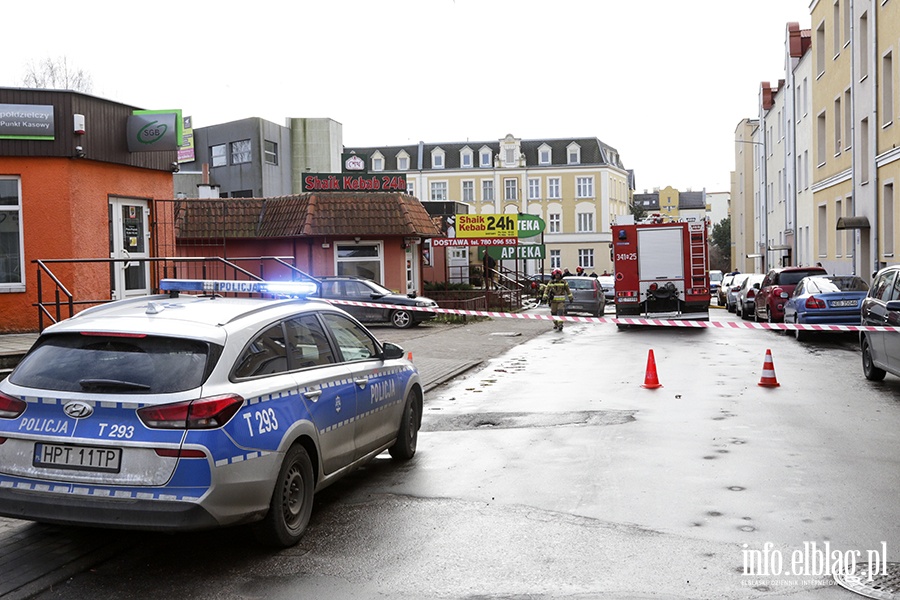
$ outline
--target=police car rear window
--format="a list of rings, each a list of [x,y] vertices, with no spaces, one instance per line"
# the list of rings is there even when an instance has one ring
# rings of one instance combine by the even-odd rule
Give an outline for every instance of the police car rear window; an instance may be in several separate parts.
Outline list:
[[[47,336],[39,340],[34,349],[24,358],[10,377],[11,382],[20,386],[60,391],[102,394],[138,394],[178,392],[200,387],[210,369],[210,357],[219,353],[208,344],[201,341],[158,336],[126,337],[99,335],[86,335],[74,333]]]

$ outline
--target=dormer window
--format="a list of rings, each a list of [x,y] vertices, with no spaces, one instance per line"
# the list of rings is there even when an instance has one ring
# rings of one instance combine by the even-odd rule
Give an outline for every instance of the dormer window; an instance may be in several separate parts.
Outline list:
[[[550,165],[552,162],[552,151],[549,145],[544,144],[539,147],[538,152],[538,157],[539,165],[546,166]]]
[[[371,167],[373,172],[378,172],[384,170],[384,160],[383,156],[380,152],[376,152],[371,159]]]
[[[505,137],[501,142],[501,155],[504,168],[505,167],[516,167],[520,166],[521,145],[519,140],[515,138],[510,134]]]
[[[581,164],[580,146],[574,143],[567,146],[567,164],[572,165]]]
[[[435,148],[431,153],[432,159],[432,169],[445,169],[445,154],[443,150],[439,148]]]
[[[460,166],[465,169],[469,169],[473,168],[474,153],[471,148],[465,146],[460,152]]]
[[[398,170],[404,171],[409,170],[409,156],[404,152],[397,155],[397,166]]]
[[[479,163],[479,167],[484,168],[490,168],[492,165],[492,152],[490,148],[484,148],[480,149],[479,153],[480,159]]]

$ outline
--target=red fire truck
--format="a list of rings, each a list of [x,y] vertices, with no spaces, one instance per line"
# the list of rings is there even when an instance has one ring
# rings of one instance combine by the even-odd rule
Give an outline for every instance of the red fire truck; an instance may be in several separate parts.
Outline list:
[[[710,299],[708,272],[708,256],[707,229],[705,221],[691,222],[657,222],[614,225],[612,229],[612,247],[615,272],[615,300],[616,316],[662,319],[708,320]]]

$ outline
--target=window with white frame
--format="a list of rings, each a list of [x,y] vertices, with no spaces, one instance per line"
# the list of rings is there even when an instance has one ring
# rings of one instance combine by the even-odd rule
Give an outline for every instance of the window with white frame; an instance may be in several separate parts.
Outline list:
[[[431,191],[430,200],[435,201],[446,201],[448,198],[448,185],[446,181],[433,181],[431,184]]]
[[[372,157],[372,170],[375,172],[384,171],[384,158],[380,155],[376,155]]]
[[[884,247],[884,252],[885,256],[894,257],[894,186],[892,182],[883,185],[883,212],[884,216],[883,223],[883,234],[882,238]],[[819,230],[825,230],[825,227],[820,225]],[[822,214],[819,219],[823,219]],[[820,242],[820,249],[822,245]]]
[[[561,233],[561,213],[549,213],[548,216],[548,221],[547,225],[548,229],[548,233]]]
[[[23,239],[21,216],[21,189],[19,177],[0,177],[0,290],[7,291],[24,291],[24,262]]]
[[[882,115],[882,126],[886,126],[892,123],[893,119],[893,76],[887,74],[893,74],[892,63],[892,53],[889,52],[882,57],[882,73],[886,75],[880,78],[882,93],[882,105],[881,109]]]
[[[437,169],[443,169],[445,165],[445,160],[444,162],[445,155],[443,149],[436,149],[432,151],[432,168]]]
[[[415,196],[415,183],[412,179],[407,179],[406,193],[411,196]]]
[[[538,155],[538,161],[539,165],[544,166],[550,165],[552,161],[552,152],[550,146],[543,145],[539,148]]]
[[[251,162],[251,141],[249,140],[243,140],[232,142],[231,147],[231,160],[232,164],[243,164]]]
[[[585,269],[594,269],[594,249],[578,249],[578,265]]]
[[[514,201],[518,200],[518,187],[517,189],[518,180],[514,178],[505,178],[504,181],[504,199],[508,201]]]
[[[576,177],[576,198],[594,198],[594,192],[593,177]]]
[[[580,155],[580,147],[576,144],[571,144],[567,149],[567,162],[571,165],[576,164],[580,164],[581,160]]]
[[[277,144],[274,142],[265,139],[264,146],[264,155],[265,163],[272,165],[277,165],[278,161]]]
[[[227,164],[226,144],[218,144],[210,147],[210,161],[211,167],[215,167],[226,166]]]
[[[474,181],[468,180],[466,181],[462,181],[462,201],[471,203],[475,201]]]
[[[335,273],[339,276],[355,276],[373,280],[381,284],[383,271],[382,256],[382,242],[358,242],[350,241],[337,243],[335,255],[336,266]]]
[[[528,178],[528,198],[531,200],[539,200],[541,197],[541,193],[540,178]]]
[[[557,177],[548,178],[548,199],[561,199],[561,179]]]
[[[409,169],[409,157],[406,155],[399,155],[397,158],[397,166],[398,170],[402,170],[404,171]]]
[[[494,201],[494,189],[493,180],[487,179],[482,181],[482,202],[490,202]]]
[[[561,268],[561,251],[552,249],[549,250],[550,268],[553,269],[557,269]]]
[[[479,153],[480,159],[479,166],[482,168],[488,168],[492,166],[492,151],[488,148],[482,148]]]
[[[472,149],[466,148],[461,151],[460,158],[460,164],[462,168],[473,168],[473,154]]]
[[[581,213],[577,213],[577,231],[581,233],[582,232],[594,232],[594,214],[587,212],[583,212]]]

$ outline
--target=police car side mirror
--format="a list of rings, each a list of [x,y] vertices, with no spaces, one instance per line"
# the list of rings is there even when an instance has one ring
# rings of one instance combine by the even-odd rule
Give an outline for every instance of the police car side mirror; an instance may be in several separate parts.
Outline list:
[[[888,311],[900,311],[900,300],[891,300],[886,303],[885,308]]]
[[[393,360],[403,358],[404,354],[404,351],[402,347],[394,343],[388,342],[384,342],[382,345],[382,358],[385,360]]]

